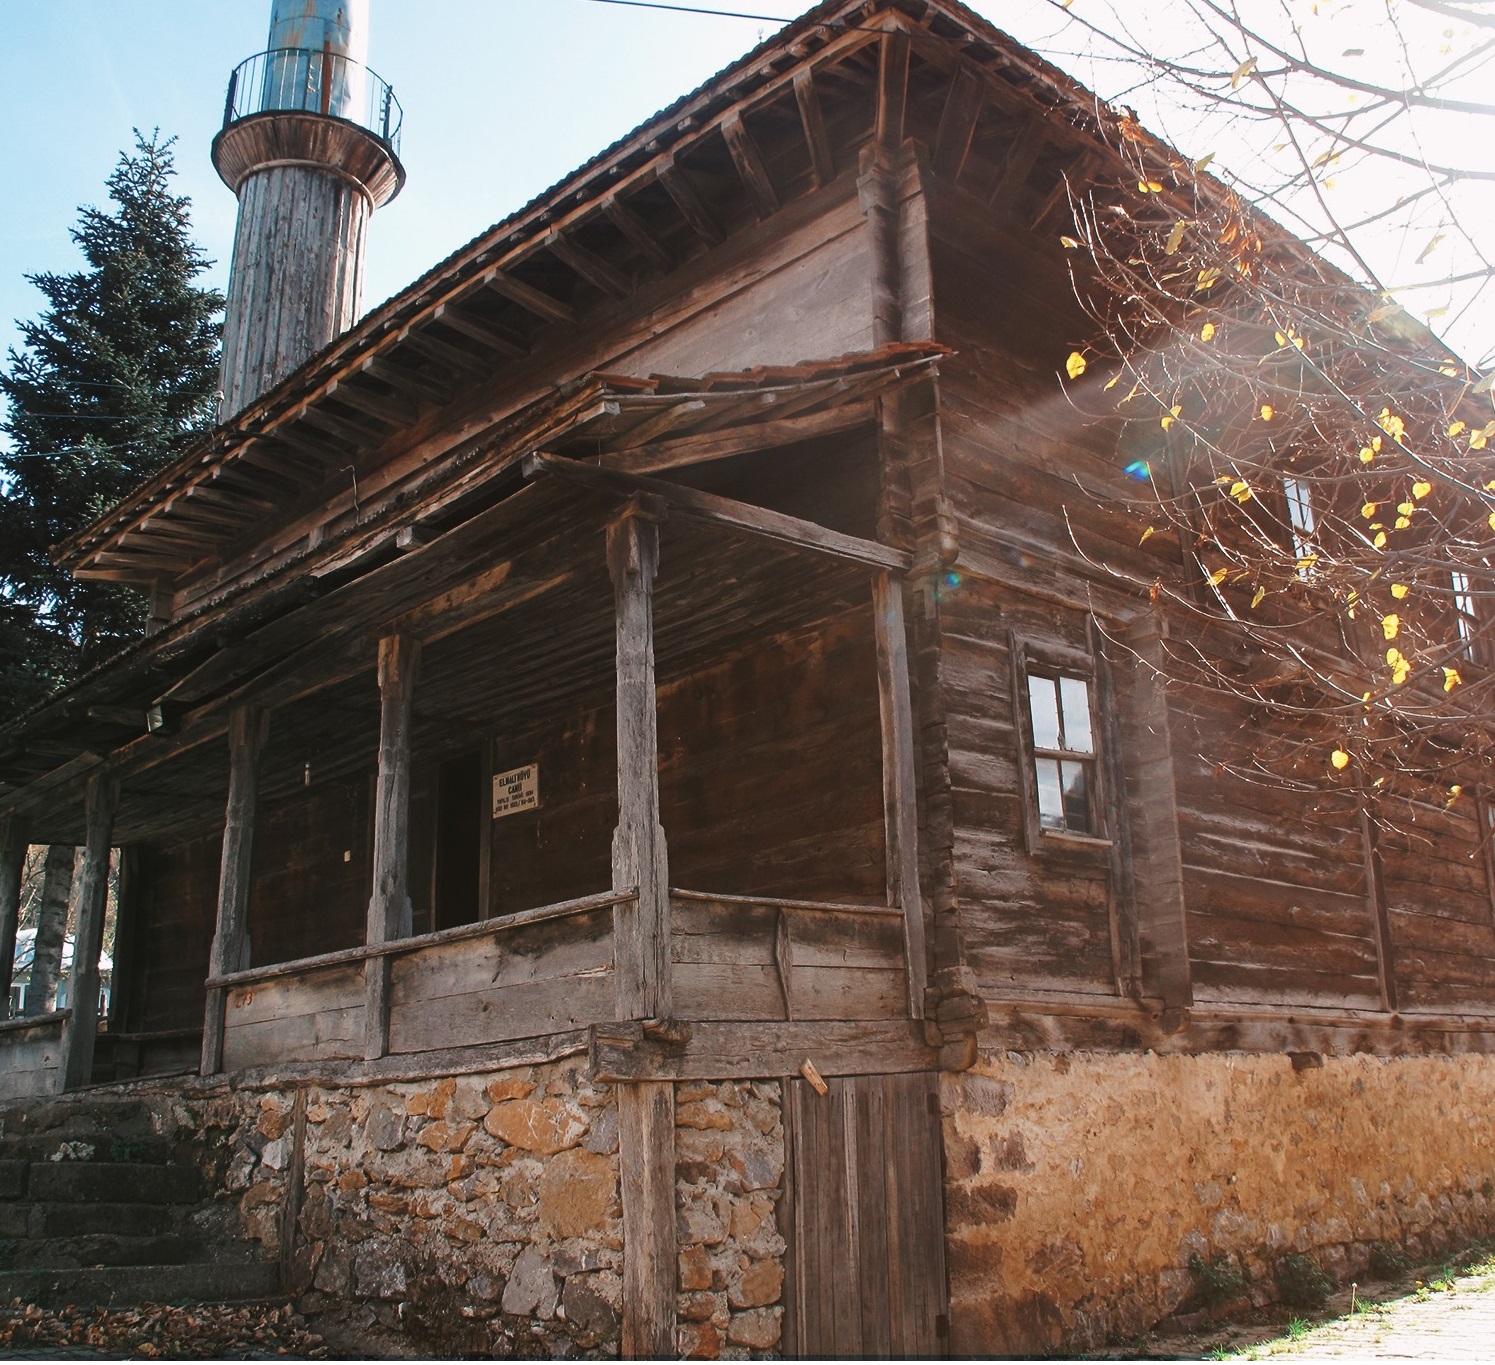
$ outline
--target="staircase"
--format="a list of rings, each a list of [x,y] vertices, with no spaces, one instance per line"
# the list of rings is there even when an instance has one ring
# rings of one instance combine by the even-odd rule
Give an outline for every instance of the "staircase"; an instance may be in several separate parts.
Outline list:
[[[278,1265],[265,1259],[259,1244],[238,1237],[234,1205],[213,1193],[222,1187],[213,1177],[217,1158],[211,1136],[184,1130],[165,1136],[154,1132],[147,1106],[126,1096],[97,1092],[7,1108],[0,1131],[0,1304],[17,1299],[46,1305],[111,1306],[260,1299],[278,1295]]]

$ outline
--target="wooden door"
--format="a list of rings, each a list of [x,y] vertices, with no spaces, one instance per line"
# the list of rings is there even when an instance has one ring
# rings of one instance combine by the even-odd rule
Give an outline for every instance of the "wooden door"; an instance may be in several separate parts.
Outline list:
[[[948,1325],[943,1233],[942,1154],[936,1073],[834,1078],[823,1098],[799,1077],[785,1083],[785,1114],[788,1151],[788,1215],[784,1221],[789,1243],[784,1354],[803,1358],[936,1357],[945,1354]]]

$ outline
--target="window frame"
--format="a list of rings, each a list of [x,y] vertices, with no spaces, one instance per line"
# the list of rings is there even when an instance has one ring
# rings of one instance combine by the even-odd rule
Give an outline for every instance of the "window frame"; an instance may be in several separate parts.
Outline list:
[[[1100,664],[1094,653],[1013,633],[1010,637],[1013,715],[1018,744],[1017,765],[1023,812],[1023,833],[1029,854],[1073,850],[1109,851],[1114,843],[1106,767],[1107,747]],[[1037,747],[1032,724],[1029,678],[1054,680],[1071,677],[1085,683],[1090,720],[1092,749],[1087,753]],[[1041,823],[1038,801],[1037,759],[1048,758],[1085,764],[1089,770],[1089,801],[1093,833],[1050,828]]]

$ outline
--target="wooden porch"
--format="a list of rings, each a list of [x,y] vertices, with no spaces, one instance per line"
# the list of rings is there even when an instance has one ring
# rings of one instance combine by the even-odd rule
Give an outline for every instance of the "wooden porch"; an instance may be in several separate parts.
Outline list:
[[[142,910],[121,896],[122,959],[148,964],[133,1009],[102,1034],[85,1009],[61,1019],[61,1060],[49,1090],[178,1069],[191,1039],[186,965],[197,952],[201,1073],[453,1054],[541,1038],[612,1047],[620,1023],[646,1024],[653,1042],[680,1040],[696,1025],[758,1025],[769,1075],[825,1025],[892,1025],[825,1035],[894,1047],[881,1070],[931,1063],[922,1033],[925,916],[918,896],[913,741],[902,587],[909,556],[869,538],[878,467],[875,429],[850,426],[806,453],[863,468],[872,490],[845,530],[706,490],[557,454],[533,455],[492,504],[391,538],[344,587],[319,595],[185,671],[157,705],[164,722],[156,732],[10,803],[32,829],[86,846],[74,895],[84,943],[102,927],[102,886],[111,844],[135,851],[125,891],[151,902],[158,925],[130,925]],[[473,875],[452,880],[442,782],[471,735],[490,735],[470,776],[487,786],[507,763],[542,755],[545,829],[528,835],[495,817],[463,852]],[[298,863],[318,791],[354,793],[313,865]],[[25,1022],[0,1034],[0,1057],[35,1043]],[[700,404],[685,396],[641,414],[656,425]],[[604,737],[577,748],[574,730]]]

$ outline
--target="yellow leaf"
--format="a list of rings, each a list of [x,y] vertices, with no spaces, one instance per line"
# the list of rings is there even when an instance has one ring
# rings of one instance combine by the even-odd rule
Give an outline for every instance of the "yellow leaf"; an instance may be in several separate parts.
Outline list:
[[[1445,804],[1445,809],[1450,808],[1458,799],[1461,794],[1463,789],[1460,784],[1454,784],[1449,789],[1449,794]]]
[[[1243,481],[1238,481],[1230,488],[1230,496],[1242,504],[1251,499],[1252,493],[1248,484]]]
[[[1411,519],[1407,515],[1398,516],[1394,524],[1394,529],[1405,529],[1411,525]]]
[[[1364,519],[1369,520],[1375,516],[1377,510],[1378,504],[1373,502],[1366,502],[1361,509],[1361,514]]]
[[[1414,512],[1415,508],[1413,502],[1403,502],[1398,505],[1397,510],[1399,515],[1405,517],[1409,516]]]
[[[1169,255],[1176,254],[1182,243],[1188,224],[1186,220],[1178,220],[1174,224],[1164,246],[1165,253]]]
[[[1420,265],[1432,254],[1445,239],[1445,233],[1439,232],[1432,237],[1415,260],[1415,264]]]
[[[1375,457],[1375,452],[1369,447],[1364,447],[1359,452],[1359,458],[1362,463],[1367,465],[1373,461]]]
[[[1317,563],[1318,554],[1309,554],[1298,559],[1296,566],[1299,571],[1304,572],[1312,569]]]
[[[1083,355],[1076,351],[1069,354],[1066,363],[1066,372],[1071,379],[1076,379],[1086,371],[1087,362]]]
[[[1263,421],[1271,422],[1275,414],[1274,407],[1270,404],[1263,404],[1260,409],[1260,416]]]
[[[1200,334],[1200,339],[1205,342],[1211,341],[1214,337],[1216,333],[1216,325],[1212,322],[1206,322],[1201,329]]]
[[[1495,513],[1491,513],[1488,520],[1492,530],[1495,530]]]
[[[1195,287],[1195,292],[1207,291],[1219,280],[1221,272],[1218,268],[1210,267],[1199,270]]]
[[[1106,384],[1103,391],[1107,391],[1116,386],[1119,382],[1122,374],[1118,373],[1109,381]]]
[[[1288,345],[1288,339],[1286,335],[1280,331],[1276,331],[1275,334],[1275,339],[1279,347]]]
[[[1218,586],[1224,581],[1228,574],[1228,568],[1222,566],[1214,571],[1210,576],[1211,585]]]
[[[1451,438],[1456,437],[1466,429],[1466,424],[1462,419],[1451,424],[1448,428],[1446,434]]]
[[[1152,180],[1139,180],[1137,184],[1139,192],[1144,193],[1161,193],[1163,190],[1163,185],[1159,182]]]
[[[1230,80],[1231,89],[1238,89],[1242,81],[1257,68],[1257,58],[1253,56],[1243,60],[1232,73]]]
[[[1381,623],[1385,640],[1395,639],[1399,630],[1399,616],[1393,613],[1384,616]]]
[[[1386,661],[1393,673],[1393,685],[1400,686],[1405,681],[1411,670],[1411,665],[1402,653],[1397,648],[1393,647],[1386,651]]]
[[[1382,412],[1377,419],[1378,425],[1395,440],[1400,443],[1405,435],[1405,420],[1384,406]]]
[[[1351,760],[1349,754],[1341,748],[1336,748],[1331,755],[1331,763],[1336,770],[1341,770],[1347,766]]]
[[[1257,608],[1266,595],[1266,590],[1262,587],[1258,587],[1253,596],[1250,604],[1252,609]]]
[[[1463,680],[1457,668],[1449,666],[1443,666],[1444,679],[1443,690],[1447,693],[1452,691],[1454,687],[1460,685]]]
[[[1390,590],[1394,599],[1398,600],[1402,600],[1407,597],[1409,590],[1408,585],[1399,583],[1393,583]]]
[[[1175,405],[1171,409],[1169,414],[1163,416],[1160,420],[1160,425],[1163,430],[1168,430],[1174,423],[1177,418],[1181,413],[1181,405]]]
[[[1193,169],[1196,173],[1201,172],[1211,163],[1215,156],[1215,152],[1211,152],[1193,162]]]
[[[1378,549],[1383,548],[1387,542],[1387,534],[1383,531],[1379,531],[1374,538],[1374,546]]]
[[[1144,531],[1139,541],[1139,544],[1144,543],[1155,533],[1155,528],[1149,525]]]
[[[1427,496],[1433,487],[1430,481],[1421,480],[1414,483],[1412,487],[1412,494],[1414,498],[1419,500]]]
[[[1078,240],[1066,235],[1061,235],[1059,239],[1062,246],[1068,249],[1078,249],[1081,244]]]

